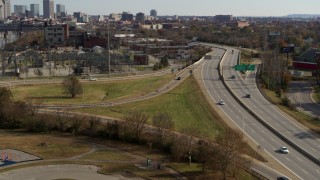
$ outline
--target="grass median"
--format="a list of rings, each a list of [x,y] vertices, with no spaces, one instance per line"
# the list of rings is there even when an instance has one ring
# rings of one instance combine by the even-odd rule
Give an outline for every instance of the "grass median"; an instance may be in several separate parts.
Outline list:
[[[113,107],[98,107],[92,108],[78,109],[75,111],[98,115],[111,116],[111,117],[122,118],[126,115],[132,111],[141,111],[149,116],[149,123],[151,123],[152,116],[158,113],[168,113],[172,117],[175,122],[175,130],[182,131],[187,129],[191,129],[196,132],[200,136],[206,138],[213,139],[219,133],[223,132],[223,127],[221,123],[220,117],[213,111],[202,93],[200,88],[194,79],[190,77],[185,80],[179,87],[169,92],[157,97],[142,101],[138,102],[125,104]]]

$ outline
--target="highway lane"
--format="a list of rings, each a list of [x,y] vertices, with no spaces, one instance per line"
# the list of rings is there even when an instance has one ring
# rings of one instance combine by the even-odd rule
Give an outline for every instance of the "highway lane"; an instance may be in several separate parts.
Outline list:
[[[263,95],[259,91],[256,85],[255,80],[255,75],[249,73],[244,80],[239,75],[236,80],[232,80],[226,81],[227,84],[237,96],[249,108],[265,122],[292,142],[302,148],[302,150],[312,155],[314,158],[319,159],[320,157],[320,145],[319,136],[315,133],[309,130],[305,127],[298,123],[292,118],[280,110],[274,105],[267,101]],[[230,54],[226,58],[231,60],[224,63],[224,65],[228,66],[236,64],[237,60],[237,55]],[[236,73],[238,75],[234,70],[229,68],[224,71],[226,77]],[[251,93],[252,98],[242,98],[247,93]]]
[[[287,95],[291,102],[297,109],[297,110],[302,111],[314,117],[320,117],[320,104],[316,103],[311,99],[311,94],[312,96],[313,89],[310,83],[305,81],[294,81],[289,84],[288,92]]]
[[[315,164],[295,150],[290,147],[290,153],[286,155],[278,153],[277,150],[280,146],[290,146],[263,126],[244,109],[229,93],[219,78],[218,71],[216,68],[219,62],[216,60],[207,60],[203,66],[202,72],[203,80],[208,92],[214,101],[217,102],[221,99],[225,101],[226,105],[219,106],[222,111],[229,116],[238,127],[238,128],[243,130],[245,134],[258,144],[275,159],[297,175],[300,179],[316,179],[320,176],[319,172],[320,168]],[[216,54],[217,53],[222,50],[216,50]],[[274,179],[277,177],[272,177],[270,178]],[[221,51],[219,55],[221,55]]]

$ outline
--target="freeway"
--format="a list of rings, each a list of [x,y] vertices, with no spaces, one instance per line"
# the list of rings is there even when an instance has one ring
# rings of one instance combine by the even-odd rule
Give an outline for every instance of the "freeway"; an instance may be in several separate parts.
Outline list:
[[[317,163],[320,163],[320,146],[319,135],[309,130],[288,115],[283,112],[274,105],[267,101],[263,95],[260,92],[255,82],[256,82],[255,73],[247,73],[247,75],[243,80],[240,75],[241,74],[235,72],[232,68],[226,68],[224,72],[224,76],[228,77],[235,74],[237,79],[231,80],[227,80],[226,83],[229,87],[244,104],[255,114],[273,129],[286,139],[290,141],[298,147],[295,148],[300,148],[300,151],[303,151],[314,158]],[[235,65],[237,62],[237,55],[229,53],[226,58],[230,60],[225,62],[223,66],[229,67]],[[252,98],[243,98],[245,94],[251,94]]]
[[[319,166],[296,150],[290,147],[290,145],[277,136],[263,125],[239,104],[227,90],[219,76],[219,72],[217,69],[219,61],[215,60],[206,60],[202,67],[202,77],[207,91],[215,102],[221,100],[225,101],[225,105],[217,105],[237,126],[241,130],[267,153],[292,172],[296,177],[291,178],[308,179],[317,179],[320,175],[320,168]],[[236,73],[227,71],[233,71],[229,66],[234,63],[233,58],[237,53],[231,54],[229,50],[224,58],[223,63],[228,63],[229,65],[225,65],[222,69],[225,74],[226,81],[233,81],[227,78]],[[289,147],[290,153],[288,154],[281,154],[278,150],[280,146],[285,146]],[[245,85],[245,87],[233,87],[232,90],[242,90],[241,97],[242,99],[243,94],[248,92]],[[249,91],[255,96],[259,96],[260,92],[257,89]],[[224,50],[216,50],[216,53],[222,56]],[[236,76],[236,81],[240,81],[240,76]],[[277,179],[274,175],[269,179]],[[263,104],[269,104],[268,102],[264,101]],[[260,102],[256,102],[256,104],[260,104]],[[255,86],[253,83],[251,86]]]
[[[290,83],[287,95],[293,105],[300,111],[302,111],[314,117],[320,117],[320,104],[314,102],[314,101],[311,96],[313,91],[313,89],[311,85],[311,83],[304,81],[294,81]]]

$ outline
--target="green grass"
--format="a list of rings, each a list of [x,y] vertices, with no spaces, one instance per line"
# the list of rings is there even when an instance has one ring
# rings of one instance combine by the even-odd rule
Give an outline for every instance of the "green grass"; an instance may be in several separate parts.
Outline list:
[[[286,113],[296,120],[317,133],[320,134],[320,122],[319,120],[308,115],[302,112],[296,111],[298,110],[293,110],[283,105],[282,102],[281,98],[278,96],[272,91],[265,89],[263,89],[264,93],[271,102],[277,105],[278,109],[279,108]]]
[[[101,150],[94,152],[90,154],[86,155],[80,159],[85,160],[89,160],[102,161],[106,160],[115,161],[129,161],[134,160],[134,159],[119,152],[108,150]]]
[[[25,133],[17,131],[11,131],[1,130],[0,135],[1,149],[15,149],[20,150],[36,155],[45,159],[51,159],[68,158],[82,154],[88,152],[91,148],[90,146],[84,143],[79,142],[80,138],[74,137],[71,135],[64,134],[60,135],[48,134],[37,134]]]
[[[117,106],[108,108],[102,107],[81,109],[75,110],[82,112],[91,114],[111,116],[113,117],[122,118],[126,115],[132,111],[141,111],[149,116],[149,123],[151,123],[152,116],[158,113],[168,113],[173,119],[175,123],[175,130],[181,131],[185,129],[192,129],[197,132],[199,136],[213,140],[219,131],[221,133],[223,128],[219,122],[220,118],[215,112],[213,112],[210,106],[202,93],[202,92],[195,80],[190,77],[184,81],[181,85],[168,93],[162,95],[148,100],[132,103]]]
[[[173,75],[165,75],[167,76],[145,78],[143,79],[139,79],[114,82],[98,82],[100,81],[83,83],[83,93],[78,95],[74,99],[63,93],[62,86],[59,84],[31,85],[27,86],[19,86],[12,89],[14,100],[24,100],[30,98],[36,100],[45,104],[66,104],[89,103],[95,103],[124,98],[141,96],[156,90],[168,82],[173,79]]]
[[[320,103],[320,86],[319,87],[318,85],[313,87],[314,89],[313,97],[316,102]]]

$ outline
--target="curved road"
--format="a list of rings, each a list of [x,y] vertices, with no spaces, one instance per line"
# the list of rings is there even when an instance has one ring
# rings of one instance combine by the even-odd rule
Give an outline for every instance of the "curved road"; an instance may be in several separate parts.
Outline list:
[[[312,161],[310,160],[294,149],[290,148],[290,153],[286,155],[278,152],[279,146],[284,146],[291,147],[285,142],[260,123],[237,102],[227,90],[219,78],[219,73],[217,69],[219,62],[215,60],[208,60],[203,65],[202,74],[204,83],[208,92],[213,100],[217,103],[220,99],[225,101],[225,105],[217,105],[238,127],[238,128],[243,130],[245,134],[258,144],[275,159],[282,164],[300,179],[318,179],[320,176],[320,167]],[[224,65],[223,70],[225,74],[226,81],[237,82],[242,81],[239,75],[236,75],[236,80],[232,80],[227,78],[236,73],[228,66],[233,66],[236,61],[234,61],[237,51],[233,54],[229,50],[223,60]],[[237,84],[232,86],[232,90],[241,91],[235,94],[240,94],[240,98],[249,91],[245,85],[245,87],[241,87]],[[254,97],[250,99],[244,99],[247,101],[254,101],[257,106],[251,108],[259,109],[261,102],[256,101]],[[253,96],[261,95],[257,89],[251,89],[250,92]],[[216,50],[216,53],[222,56],[224,50]],[[261,104],[270,104],[265,101]],[[247,86],[255,86],[255,84],[251,84]],[[277,177],[270,177],[271,179],[275,179]]]
[[[320,104],[314,102],[311,97],[312,95],[313,89],[310,83],[305,81],[294,81],[290,83],[287,95],[292,104],[300,111],[302,111],[314,117],[320,117]]]

